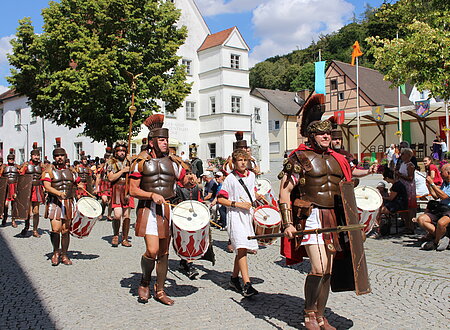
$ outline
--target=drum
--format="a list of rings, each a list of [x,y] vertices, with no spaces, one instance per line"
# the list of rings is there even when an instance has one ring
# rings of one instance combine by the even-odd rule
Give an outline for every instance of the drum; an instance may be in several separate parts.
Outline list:
[[[272,234],[279,233],[281,226],[281,216],[277,208],[267,205],[262,206],[258,207],[254,210],[253,219],[254,227],[255,231],[255,235]],[[273,238],[269,239],[263,239],[257,241],[261,245],[269,245],[275,242],[277,238]]]
[[[191,200],[180,202],[172,211],[173,246],[178,256],[185,260],[193,260],[201,258],[206,252],[209,246],[209,230],[210,212],[207,206],[197,201]]]
[[[271,205],[275,207],[277,207],[277,199],[274,194],[272,189],[270,181],[266,179],[258,179],[256,180],[256,184],[255,186],[257,190],[256,192],[261,195],[263,195],[265,200],[257,200],[257,204],[260,205]]]
[[[70,230],[71,235],[80,239],[88,236],[96,222],[102,214],[102,206],[98,201],[93,198],[89,197],[82,197],[77,201],[76,206],[76,210],[75,215],[72,222]]]
[[[383,203],[383,200],[381,195],[377,189],[369,186],[359,186],[354,189],[359,218],[359,223],[366,225],[363,232],[367,233],[370,232],[375,224],[378,213]]]

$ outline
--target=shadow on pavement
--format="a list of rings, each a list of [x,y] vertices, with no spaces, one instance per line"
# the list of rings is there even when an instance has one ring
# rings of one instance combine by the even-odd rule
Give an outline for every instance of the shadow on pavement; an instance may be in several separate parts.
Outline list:
[[[84,254],[80,251],[70,251],[70,249],[67,253],[67,254],[70,259],[77,260],[90,260],[99,258],[99,255],[95,254]],[[47,257],[47,260],[50,260],[53,254],[52,252],[44,255]]]
[[[1,312],[0,323],[0,329],[17,329],[21,328],[36,329],[40,328],[47,329],[56,329],[56,325],[38,294],[31,281],[22,267],[16,260],[11,250],[3,237],[3,234],[0,230],[0,308]]]
[[[286,265],[285,260],[284,258],[281,259],[274,262],[274,263],[279,266],[285,268],[289,268],[294,269],[300,272],[301,273],[307,274],[310,272],[311,268],[310,263],[308,259],[304,259],[303,262],[293,265]]]
[[[199,278],[202,279],[209,280],[218,286],[226,290],[228,289],[232,290],[229,287],[229,283],[232,273],[231,271],[221,272],[211,269],[207,268],[202,265],[200,265],[196,264],[196,268],[204,272],[204,274]],[[260,278],[252,276],[250,276],[250,279],[253,284],[260,284],[264,282],[264,280]]]
[[[303,315],[302,311],[304,306],[304,299],[299,297],[280,293],[268,293],[260,292],[258,295],[251,298],[243,298],[239,301],[232,298],[230,299],[233,301],[255,316],[255,317],[263,320],[273,327],[281,330],[282,328],[273,323],[270,319],[276,319],[285,323],[292,327],[304,329],[303,322]],[[328,308],[325,309],[325,316],[331,325],[336,327],[339,329],[348,329],[352,327],[353,323],[351,320],[334,313]]]

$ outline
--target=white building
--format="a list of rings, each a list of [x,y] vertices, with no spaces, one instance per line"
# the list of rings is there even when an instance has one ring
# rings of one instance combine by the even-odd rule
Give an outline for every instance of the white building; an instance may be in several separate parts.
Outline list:
[[[261,171],[265,172],[269,170],[269,158],[262,155],[269,155],[268,116],[268,101],[250,95],[248,59],[249,48],[236,27],[212,34],[193,0],[174,0],[175,5],[181,10],[180,26],[185,25],[188,29],[188,36],[184,44],[179,48],[178,54],[181,58],[181,63],[186,65],[188,73],[188,81],[193,83],[191,93],[186,98],[182,107],[173,114],[166,113],[165,127],[169,128],[171,137],[169,144],[179,154],[183,151],[189,155],[189,146],[195,143],[198,147],[198,157],[204,161],[217,157],[228,157],[231,153],[236,131],[244,131],[244,137],[253,150],[253,154],[260,162]],[[42,120],[38,118],[35,123],[31,122],[30,109],[26,104],[26,98],[18,96],[3,98],[0,94],[0,112],[3,108],[3,125],[0,129],[0,141],[5,149],[12,148],[26,152],[26,133],[15,128],[17,109],[21,114],[21,124],[28,128],[29,136],[28,143],[29,151],[33,142],[37,142],[41,147],[43,139]],[[94,143],[88,138],[79,136],[83,129],[71,130],[53,125],[44,119],[45,135],[45,154],[50,159],[56,136],[61,138],[61,146],[67,149],[70,159],[77,159],[79,149],[92,157],[104,155],[104,146],[98,143]],[[132,150],[136,153],[143,137],[147,136],[148,130],[144,126],[142,130],[133,140]],[[162,112],[165,105],[160,104]]]

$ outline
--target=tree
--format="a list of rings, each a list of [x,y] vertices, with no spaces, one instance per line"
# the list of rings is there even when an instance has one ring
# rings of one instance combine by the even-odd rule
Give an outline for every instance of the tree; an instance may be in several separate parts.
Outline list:
[[[190,91],[190,85],[185,82],[186,74],[185,67],[179,64],[179,57],[175,54],[187,36],[186,28],[176,26],[180,13],[171,1],[157,0],[62,0],[58,2],[50,2],[49,7],[43,10],[44,32],[39,35],[35,34],[30,20],[26,18],[20,21],[16,36],[12,42],[13,52],[8,58],[13,68],[8,81],[18,92],[27,96],[34,115],[52,120],[58,124],[74,128],[84,124],[84,134],[96,141],[111,143],[119,138],[124,138],[128,133],[129,114],[128,110],[131,100],[130,74],[142,74],[137,81],[135,104],[137,109],[134,119],[133,132],[138,131],[144,118],[159,108],[156,99],[163,100],[166,110],[173,111],[179,107]]]
[[[313,91],[315,86],[314,87],[315,71],[315,67],[313,63],[306,63],[301,69],[300,73],[297,76],[291,83],[290,88],[290,90],[294,91],[298,91],[306,89]]]
[[[387,22],[392,16],[401,18],[398,28],[402,31],[403,36],[397,39],[391,38],[369,37],[368,41],[376,61],[374,66],[385,73],[385,79],[393,82],[395,87],[408,81],[413,84],[420,90],[429,90],[434,97],[440,97],[446,100],[450,99],[450,90],[449,86],[450,78],[450,2],[443,0],[401,0],[393,6],[386,6],[377,14]]]

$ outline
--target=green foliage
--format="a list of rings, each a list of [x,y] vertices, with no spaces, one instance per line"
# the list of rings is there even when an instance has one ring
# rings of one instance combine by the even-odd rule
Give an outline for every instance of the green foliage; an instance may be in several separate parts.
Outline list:
[[[156,0],[62,0],[58,2],[50,2],[49,7],[43,10],[44,32],[40,35],[35,34],[30,20],[26,18],[20,21],[16,36],[12,42],[13,52],[8,58],[13,68],[8,80],[17,91],[27,96],[34,114],[54,121],[58,124],[73,128],[85,125],[84,134],[96,141],[112,142],[127,135],[129,119],[128,108],[131,104],[131,78],[129,74],[142,74],[137,81],[135,104],[138,110],[134,116],[133,131],[137,132],[145,118],[158,108],[156,98],[165,102],[167,111],[177,110],[190,90],[190,85],[185,82],[186,75],[184,67],[180,65],[176,52],[187,36],[186,28],[175,26],[181,14],[170,1]]]
[[[310,90],[314,90],[314,86],[315,68],[313,63],[306,63],[301,69],[297,76],[292,80],[290,86],[290,90],[298,91],[306,89]]]
[[[401,32],[399,39],[376,36],[367,39],[371,47],[371,51],[376,60],[375,67],[385,73],[385,79],[394,82],[395,87],[406,82],[414,84],[418,90],[429,90],[434,97],[440,97],[446,100],[450,99],[450,3],[443,0],[434,0],[430,1],[420,0],[401,0],[392,6],[383,6],[381,11],[377,15],[381,22],[388,22],[393,16],[400,19],[398,27]]]

